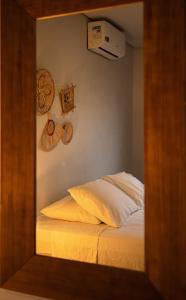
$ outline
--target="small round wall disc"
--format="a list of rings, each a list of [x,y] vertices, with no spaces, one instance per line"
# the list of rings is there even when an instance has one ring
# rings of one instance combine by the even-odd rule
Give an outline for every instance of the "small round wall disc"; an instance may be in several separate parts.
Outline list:
[[[52,136],[53,135],[55,131],[55,126],[56,128],[54,121],[52,120],[48,120],[47,127],[46,129],[49,136]]]
[[[62,126],[63,131],[62,129],[62,134],[61,139],[63,143],[64,144],[66,145],[70,143],[72,139],[73,135],[73,127],[71,123],[68,122],[66,123]]]

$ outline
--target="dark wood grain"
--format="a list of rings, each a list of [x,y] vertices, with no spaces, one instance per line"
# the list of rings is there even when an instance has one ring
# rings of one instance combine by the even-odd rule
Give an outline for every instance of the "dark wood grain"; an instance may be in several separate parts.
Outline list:
[[[0,260],[1,264],[0,273],[0,281],[4,282],[28,260],[34,254],[35,246],[35,237],[34,233],[35,219],[35,184],[34,180],[35,176],[35,106],[34,102],[35,80],[35,22],[23,9],[18,6],[14,0],[1,0],[1,74],[2,72],[1,81],[1,179],[0,226]]]
[[[102,7],[111,7],[115,5],[130,4],[128,3],[142,2],[139,0],[100,0],[80,0],[82,1],[74,0],[72,1],[62,0],[17,0],[19,4],[23,5],[23,6],[29,13],[31,15],[35,18],[43,18],[60,15],[68,14],[76,12],[80,12],[93,9],[99,9]]]
[[[137,300],[141,299],[146,300],[156,300],[161,299],[158,293],[152,286],[144,273],[101,266],[96,265],[51,258],[39,256],[35,256],[16,274],[4,285],[4,288],[13,289],[19,291],[21,290],[27,293],[42,296],[53,299],[68,300],[75,299],[90,300],[112,300],[114,299]]]
[[[142,273],[44,257],[34,256],[35,234],[35,107],[34,99],[35,83],[35,23],[31,17],[44,17],[121,4],[130,1],[114,0],[101,0],[97,1],[73,0],[66,1],[62,0],[19,0],[19,6],[12,0],[1,0],[1,99],[1,195],[0,218],[0,280],[6,288],[56,299],[123,299],[127,300],[142,299],[147,299],[151,300],[160,298],[148,280],[150,279],[166,300],[186,300],[186,199],[186,190],[185,135],[186,126],[185,115],[186,94],[185,53],[185,0],[172,1],[150,0],[145,0],[145,138],[146,228],[146,252],[147,274]]]
[[[145,175],[146,197],[146,253],[147,271],[150,278],[166,299],[186,299],[186,162],[186,147],[185,149],[186,135],[185,107],[186,101],[186,29],[185,16],[186,2],[183,0],[172,0],[166,1],[158,0],[154,1],[150,0],[145,2],[145,86]]]

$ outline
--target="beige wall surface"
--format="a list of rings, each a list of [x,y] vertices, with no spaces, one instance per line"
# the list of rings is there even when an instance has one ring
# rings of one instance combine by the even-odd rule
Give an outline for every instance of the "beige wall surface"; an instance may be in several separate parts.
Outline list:
[[[133,49],[133,96],[132,119],[132,173],[138,178],[142,181],[144,180],[144,68],[143,49],[137,48],[139,49]]]
[[[3,300],[43,300],[47,298],[42,298],[28,295],[20,293],[17,293],[12,291],[1,289],[0,290],[0,299]]]
[[[132,78],[133,70],[132,66],[133,52],[131,48],[127,46],[127,52],[125,57],[116,61],[110,61],[98,55],[87,50],[87,25],[88,19],[83,15],[72,16],[37,22],[37,68],[47,68],[51,73],[55,81],[56,89],[56,95],[54,103],[51,110],[52,117],[62,125],[66,120],[72,122],[74,129],[74,136],[72,142],[68,145],[64,145],[60,142],[55,149],[50,152],[45,152],[40,149],[39,143],[43,128],[47,120],[47,115],[37,117],[37,194],[38,210],[46,205],[63,197],[66,193],[67,188],[88,181],[96,179],[104,175],[118,172],[122,170],[131,171],[132,120]],[[76,107],[74,111],[62,117],[59,98],[59,92],[61,87],[72,83],[76,85],[75,92],[75,103]]]

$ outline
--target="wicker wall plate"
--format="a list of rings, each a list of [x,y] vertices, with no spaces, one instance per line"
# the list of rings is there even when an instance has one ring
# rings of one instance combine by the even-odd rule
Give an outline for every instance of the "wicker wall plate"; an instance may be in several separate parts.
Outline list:
[[[63,143],[64,144],[66,145],[70,143],[72,139],[73,135],[73,127],[71,123],[68,122],[66,123],[62,126],[62,130],[63,128],[61,139]]]
[[[60,140],[62,135],[63,129],[60,124],[56,124],[51,118],[50,120],[48,120],[46,124],[42,134],[40,144],[41,142],[41,147],[43,151],[49,151],[55,148],[58,143]]]
[[[37,71],[37,87],[36,93],[37,107],[37,111],[39,115],[42,115],[48,112],[50,109],[53,103],[55,95],[55,88],[54,81],[49,71],[45,69],[41,69]]]

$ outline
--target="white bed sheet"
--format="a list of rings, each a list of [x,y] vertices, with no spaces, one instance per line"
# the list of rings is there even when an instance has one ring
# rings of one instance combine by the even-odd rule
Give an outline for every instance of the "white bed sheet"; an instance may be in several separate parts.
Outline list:
[[[141,271],[144,271],[144,210],[140,210],[133,214],[128,218],[127,223],[123,226],[119,228],[115,228],[107,227],[107,229],[103,231],[100,237],[98,247],[98,264],[108,265],[123,268]]]
[[[72,260],[76,260],[85,262],[96,263],[97,259],[97,253],[99,237],[100,233],[104,230],[107,225],[103,224],[96,225],[77,222],[70,222],[61,220],[57,220],[49,218],[44,216],[40,216],[37,221],[36,236],[36,253],[49,256],[68,259]]]
[[[44,216],[38,216],[36,232],[36,251],[38,254],[67,259],[100,264],[142,271],[144,270],[144,214],[143,210],[140,210],[129,217],[126,224],[119,228],[113,228],[103,224],[96,225],[80,223],[81,222],[71,222],[51,219]]]

